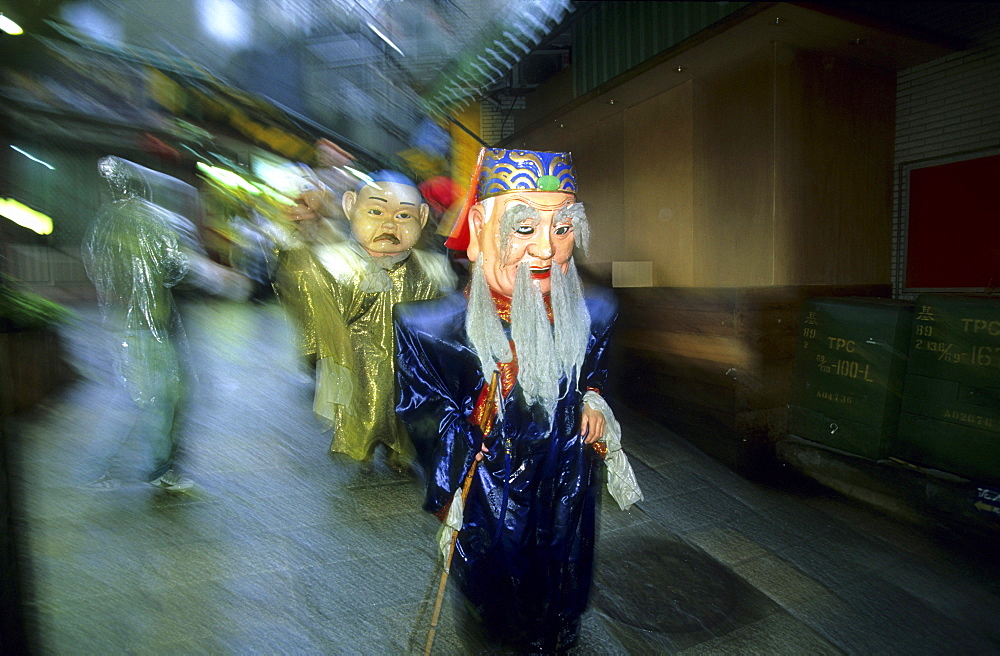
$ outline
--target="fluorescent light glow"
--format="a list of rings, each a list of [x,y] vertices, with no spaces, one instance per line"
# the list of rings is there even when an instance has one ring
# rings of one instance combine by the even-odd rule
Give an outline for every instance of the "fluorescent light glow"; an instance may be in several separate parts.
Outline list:
[[[369,22],[366,22],[366,25],[378,36],[387,44],[395,50],[402,56],[406,55],[385,35]]]
[[[59,10],[60,18],[80,32],[97,41],[115,47],[120,47],[124,41],[123,26],[104,12],[93,5],[98,3],[90,3],[74,2],[62,4]]]
[[[196,7],[203,29],[221,43],[234,48],[240,47],[250,43],[252,38],[251,31],[251,25],[246,12],[233,0],[198,0]]]
[[[196,165],[199,171],[216,181],[224,185],[234,188],[241,189],[255,195],[262,193],[260,189],[232,171],[209,165],[199,161]]]
[[[41,235],[47,235],[52,233],[53,229],[52,219],[46,215],[32,209],[13,199],[4,198],[0,200],[0,215],[5,217],[14,222]]]
[[[18,146],[11,145],[11,148],[20,153],[26,157],[46,167],[51,170],[55,170],[54,167],[46,162],[35,157],[29,153],[17,147]]]
[[[23,34],[23,30],[17,23],[0,13],[0,30],[10,35],[18,35]]]

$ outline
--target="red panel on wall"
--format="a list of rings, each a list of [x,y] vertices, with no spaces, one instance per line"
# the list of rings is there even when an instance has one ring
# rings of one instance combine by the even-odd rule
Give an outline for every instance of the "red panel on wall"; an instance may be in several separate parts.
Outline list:
[[[909,169],[909,183],[906,270],[906,288],[913,290],[980,290],[1000,287],[1000,154],[934,165],[919,165]]]

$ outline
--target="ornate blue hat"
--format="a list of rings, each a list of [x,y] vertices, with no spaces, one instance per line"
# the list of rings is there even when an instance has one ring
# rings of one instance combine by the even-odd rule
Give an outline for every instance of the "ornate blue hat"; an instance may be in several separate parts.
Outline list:
[[[484,148],[480,152],[478,161],[471,180],[465,202],[456,220],[445,246],[457,250],[466,250],[469,240],[467,220],[469,208],[485,199],[513,192],[525,191],[577,193],[576,175],[570,153],[541,151],[496,149]]]
[[[515,191],[536,191],[576,193],[577,189],[575,172],[570,153],[518,150],[492,149],[484,149],[481,165],[476,183],[476,201]]]

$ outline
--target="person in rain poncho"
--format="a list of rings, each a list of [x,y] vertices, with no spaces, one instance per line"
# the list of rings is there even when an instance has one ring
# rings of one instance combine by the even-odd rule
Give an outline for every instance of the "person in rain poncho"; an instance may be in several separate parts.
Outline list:
[[[118,484],[112,473],[119,452],[129,439],[141,439],[148,448],[150,461],[147,481],[155,487],[178,493],[192,488],[192,482],[177,471],[175,460],[179,441],[177,415],[185,393],[185,333],[173,291],[180,285],[218,295],[240,298],[249,290],[247,280],[208,259],[197,237],[195,226],[188,218],[157,203],[153,199],[193,213],[198,203],[196,190],[185,183],[116,156],[107,156],[98,161],[98,169],[111,196],[101,207],[83,243],[84,266],[96,289],[105,327],[113,337],[113,362],[115,377],[133,404],[134,420],[130,429],[107,460],[105,471],[90,487],[111,488]]]

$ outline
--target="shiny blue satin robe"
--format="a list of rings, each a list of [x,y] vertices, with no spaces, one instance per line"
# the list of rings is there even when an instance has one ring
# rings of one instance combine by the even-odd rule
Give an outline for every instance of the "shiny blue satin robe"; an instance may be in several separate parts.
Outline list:
[[[464,520],[452,566],[452,574],[494,638],[526,650],[554,651],[572,646],[578,636],[580,616],[586,607],[592,578],[596,502],[599,496],[599,458],[578,433],[583,394],[588,389],[603,390],[606,383],[609,337],[618,306],[609,289],[589,289],[585,297],[591,317],[591,332],[578,389],[564,378],[560,384],[561,397],[551,421],[539,407],[526,407],[517,383],[504,400],[503,418],[498,418],[491,435],[492,447],[477,469],[466,505]],[[426,510],[438,515],[450,503],[484,438],[470,418],[484,382],[477,356],[467,341],[465,330],[466,298],[460,291],[436,300],[396,305],[396,324],[399,394],[397,412],[405,422],[427,472]]]

